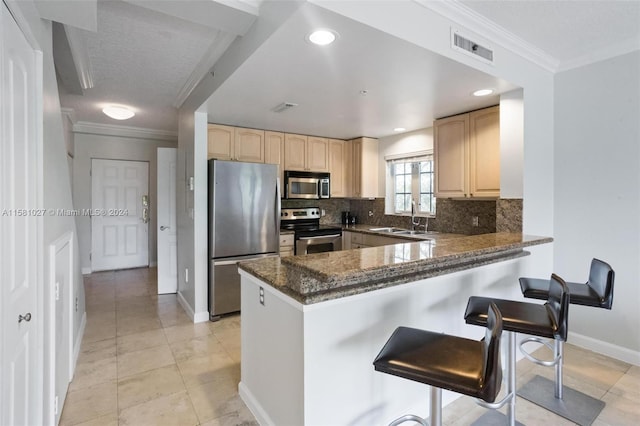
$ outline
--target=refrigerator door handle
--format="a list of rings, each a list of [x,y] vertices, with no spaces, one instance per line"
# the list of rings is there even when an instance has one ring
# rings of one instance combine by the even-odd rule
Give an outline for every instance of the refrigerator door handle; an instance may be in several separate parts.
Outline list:
[[[280,229],[280,223],[281,215],[280,217],[281,208],[280,185],[279,178],[276,179],[275,198],[275,203],[277,207],[274,220],[275,224],[275,231],[276,235],[279,235]]]

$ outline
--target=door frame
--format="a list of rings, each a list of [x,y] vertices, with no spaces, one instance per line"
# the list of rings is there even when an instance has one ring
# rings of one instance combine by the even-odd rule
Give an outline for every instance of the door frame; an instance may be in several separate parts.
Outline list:
[[[34,122],[33,132],[36,145],[35,149],[36,163],[35,167],[36,191],[35,197],[36,201],[36,210],[44,211],[44,173],[43,160],[44,108],[44,62],[42,50],[28,19],[22,12],[16,0],[3,0],[1,7],[6,7],[34,53],[35,71],[35,82],[34,99],[36,115]],[[44,341],[44,295],[44,220],[42,216],[35,217],[36,252],[31,254],[35,257],[36,270],[35,275],[36,306],[35,325],[35,331],[37,346],[36,364],[32,373],[36,376],[37,384],[36,388],[41,390],[41,393],[37,393],[37,400],[32,402],[34,416],[37,424],[42,423],[44,405],[49,406],[45,398],[46,394],[43,388],[44,378],[44,355],[42,342]],[[0,366],[4,366],[4,341],[0,339]],[[0,314],[0,330],[9,325],[3,324],[3,316]],[[0,399],[0,413],[3,406],[6,401]],[[2,367],[0,367],[0,384],[3,379],[1,375]],[[0,389],[0,398],[4,397]]]
[[[74,287],[74,233],[69,231],[49,245],[49,276],[48,280],[49,290],[49,297],[47,302],[49,306],[48,329],[48,342],[51,349],[49,356],[49,363],[51,367],[49,373],[49,395],[54,406],[46,415],[45,423],[54,425],[58,424],[58,418],[60,418],[66,395],[59,395],[56,411],[54,403],[58,381],[65,380],[67,385],[72,381],[74,370],[74,343],[73,338],[74,316]],[[56,342],[57,317],[56,308],[56,255],[68,245],[69,256],[67,270],[69,281],[62,293],[67,295],[68,308],[65,313],[68,323],[67,335],[68,341],[67,353],[68,371],[68,377],[58,377],[57,366],[57,354],[59,349]]]
[[[161,212],[161,207],[169,207],[171,210],[171,190],[163,188],[160,181],[164,178],[162,173],[156,173],[156,202],[155,207],[156,215],[156,260],[158,283],[158,294],[173,294],[177,293],[178,284],[177,261],[177,180],[177,148],[169,147],[157,147],[157,159],[156,166],[158,171],[160,169],[161,159],[165,160],[170,153],[175,161],[172,175],[168,177],[173,185],[173,217],[176,222],[170,224],[174,229],[176,241],[176,252],[174,260],[169,250],[169,261],[173,260],[176,273],[175,276],[175,283],[172,279],[172,287],[167,292],[167,288],[160,286],[166,284],[165,277],[161,272],[166,272],[167,265],[161,265],[161,260],[165,258],[161,254],[161,240],[164,240],[164,232],[160,228],[168,224],[161,220],[161,216],[164,211]],[[161,204],[163,200],[169,200],[169,205]]]

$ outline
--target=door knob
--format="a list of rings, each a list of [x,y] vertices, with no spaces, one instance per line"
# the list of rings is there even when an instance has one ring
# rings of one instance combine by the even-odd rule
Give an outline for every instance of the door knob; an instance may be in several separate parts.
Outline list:
[[[29,322],[31,319],[31,313],[27,313],[27,314],[23,316],[24,315],[19,315],[19,321],[17,322],[21,323],[23,321]]]
[[[160,226],[160,230],[163,231],[167,229],[171,229],[170,228],[169,226]]]

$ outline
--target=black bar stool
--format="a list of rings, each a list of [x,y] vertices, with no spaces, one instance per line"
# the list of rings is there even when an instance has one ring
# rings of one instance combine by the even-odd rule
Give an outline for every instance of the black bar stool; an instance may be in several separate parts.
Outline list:
[[[563,383],[562,368],[560,371],[556,371],[555,384],[543,377],[537,376],[518,390],[518,395],[561,416],[581,425],[590,425],[595,419],[605,406],[604,402],[570,388],[564,387]],[[566,282],[570,295],[570,303],[578,305],[607,309],[611,310],[613,299],[613,289],[615,273],[609,264],[594,258],[591,263],[588,281],[584,283]],[[542,299],[547,298],[550,284],[548,280],[524,277],[519,279],[523,295],[527,298]],[[528,338],[520,342],[521,351],[528,359],[539,365],[548,366],[550,362],[536,358],[523,349],[524,344],[534,341],[549,347],[547,343],[535,338]],[[549,390],[554,387],[554,396],[551,397]]]
[[[563,358],[562,354],[563,348],[562,344],[567,338],[568,329],[567,324],[568,316],[569,294],[568,289],[564,281],[556,275],[552,274],[549,286],[547,301],[544,305],[508,300],[473,296],[469,298],[465,316],[465,320],[467,324],[486,326],[487,322],[487,307],[492,303],[496,305],[502,314],[504,331],[507,332],[508,355],[507,378],[507,393],[502,400],[494,404],[489,408],[499,408],[508,403],[507,408],[507,415],[508,425],[516,425],[515,413],[516,393],[516,373],[515,362],[516,356],[515,333],[522,333],[535,336],[554,339],[554,359],[551,365],[556,365],[556,374],[561,374]],[[479,404],[485,406],[483,402],[479,400]]]
[[[431,426],[441,426],[442,419],[441,393],[443,389],[475,397],[490,402],[494,401],[500,389],[502,377],[500,354],[500,342],[502,330],[502,320],[500,312],[496,306],[491,303],[485,311],[486,327],[485,338],[479,341],[423,330],[405,327],[398,327],[386,343],[374,361],[375,370],[425,384],[431,385],[430,411]],[[423,418],[409,414],[400,417],[389,424],[394,426],[407,421],[417,422],[425,426],[430,425]]]

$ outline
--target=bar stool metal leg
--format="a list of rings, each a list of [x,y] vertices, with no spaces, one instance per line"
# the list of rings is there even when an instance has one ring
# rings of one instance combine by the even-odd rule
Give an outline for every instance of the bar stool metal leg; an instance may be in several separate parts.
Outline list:
[[[389,426],[396,426],[408,421],[416,422],[423,426],[442,426],[442,393],[441,389],[430,385],[430,420],[429,422],[417,415],[409,414],[401,416],[390,423]]]
[[[564,358],[563,354],[564,342],[556,339],[554,344],[555,350],[555,354],[558,360],[555,366],[555,376],[556,380],[555,395],[556,398],[561,399],[563,398],[563,368]]]
[[[507,412],[506,419],[509,426],[523,425],[516,421],[516,339],[515,332],[507,331],[502,331],[506,336],[508,350],[506,366],[506,374],[504,375],[507,387],[505,396],[499,401],[492,403],[488,403],[479,399],[476,400],[476,404],[493,410],[487,412],[473,423],[474,426],[478,426],[486,424],[495,424],[497,419],[504,418],[502,414],[496,411],[507,404]]]
[[[441,389],[433,386],[431,386],[430,397],[430,422],[431,426],[442,426],[442,393]]]

